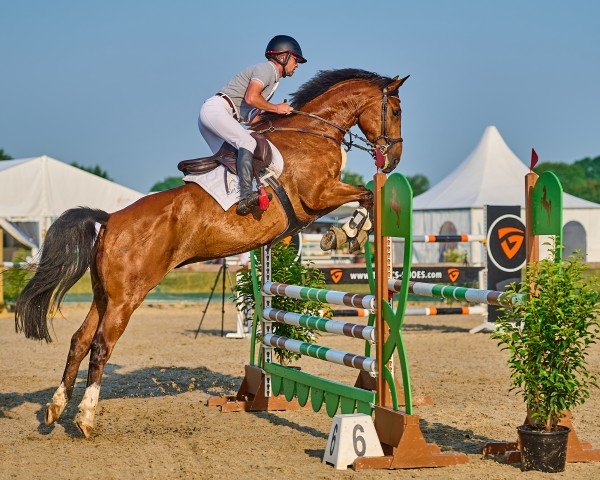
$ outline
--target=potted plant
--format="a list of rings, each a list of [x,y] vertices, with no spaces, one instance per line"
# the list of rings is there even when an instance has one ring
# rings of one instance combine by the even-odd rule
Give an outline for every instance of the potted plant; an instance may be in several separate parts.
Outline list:
[[[325,276],[318,268],[314,268],[311,263],[301,262],[298,258],[298,248],[291,243],[281,242],[272,247],[272,277],[275,282],[318,288],[326,288]],[[304,314],[325,317],[330,309],[327,304],[315,301],[308,301],[286,297],[273,296],[272,301],[273,308]],[[318,331],[302,327],[298,327],[280,323],[275,323],[273,327],[274,334],[308,343],[314,343],[319,335]],[[237,302],[250,311],[254,311],[255,301],[252,280],[252,272],[248,270],[240,273],[235,289],[239,294]],[[300,354],[287,350],[275,348],[275,354],[280,364],[287,364],[300,358]],[[257,270],[260,278],[260,256],[257,262]],[[256,340],[260,340],[259,335]]]
[[[518,428],[522,470],[538,470],[548,472],[563,471],[565,467],[567,441],[569,428],[558,425],[564,413],[581,404],[589,397],[590,387],[597,387],[595,376],[587,368],[587,348],[599,339],[599,326],[598,319],[600,294],[596,281],[584,274],[587,266],[578,256],[571,255],[568,259],[560,262],[545,260],[527,266],[525,278],[521,283],[511,285],[507,291],[512,305],[503,309],[503,315],[497,322],[497,329],[492,335],[509,355],[508,362],[511,376],[512,390],[520,391],[526,404],[528,413],[526,423]]]

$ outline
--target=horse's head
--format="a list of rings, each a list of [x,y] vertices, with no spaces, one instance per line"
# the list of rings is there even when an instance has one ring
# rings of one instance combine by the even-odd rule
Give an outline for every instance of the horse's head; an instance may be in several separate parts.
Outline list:
[[[383,173],[388,173],[395,169],[399,162],[402,154],[401,117],[401,110],[399,94],[399,89],[409,76],[400,79],[396,77],[378,92],[360,113],[358,119],[358,125],[370,142],[376,146],[385,158],[385,163],[382,169]]]

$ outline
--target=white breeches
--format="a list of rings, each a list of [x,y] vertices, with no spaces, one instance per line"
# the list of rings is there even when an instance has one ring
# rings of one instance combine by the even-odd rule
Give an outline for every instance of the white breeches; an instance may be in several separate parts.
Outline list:
[[[225,141],[238,149],[242,148],[254,152],[256,145],[256,141],[244,127],[233,118],[233,110],[224,98],[217,96],[213,96],[207,100],[201,107],[198,121],[200,132],[214,154],[217,152]]]

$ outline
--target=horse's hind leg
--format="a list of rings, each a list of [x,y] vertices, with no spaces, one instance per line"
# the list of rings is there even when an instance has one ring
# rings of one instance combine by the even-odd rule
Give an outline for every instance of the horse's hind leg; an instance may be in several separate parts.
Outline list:
[[[127,325],[131,315],[141,302],[141,298],[136,304],[126,303],[117,304],[109,299],[106,310],[92,342],[86,391],[80,404],[79,409],[75,422],[84,436],[88,438],[93,428],[96,407],[98,403],[101,381],[105,365],[110,357],[114,347]]]
[[[64,410],[68,401],[71,397],[80,364],[89,351],[95,333],[97,329],[100,317],[105,307],[104,300],[100,295],[96,295],[93,301],[90,309],[83,323],[72,337],[66,364],[61,383],[54,394],[50,403],[46,404],[46,409],[45,422],[49,425],[55,422],[60,416]]]

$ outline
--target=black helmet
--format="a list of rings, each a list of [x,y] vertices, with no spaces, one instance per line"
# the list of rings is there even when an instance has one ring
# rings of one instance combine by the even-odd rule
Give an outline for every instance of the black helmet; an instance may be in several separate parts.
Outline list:
[[[270,40],[265,51],[265,56],[269,58],[274,55],[281,53],[291,53],[296,59],[298,63],[306,63],[307,60],[303,57],[301,48],[298,42],[290,36],[284,35],[277,35]]]

